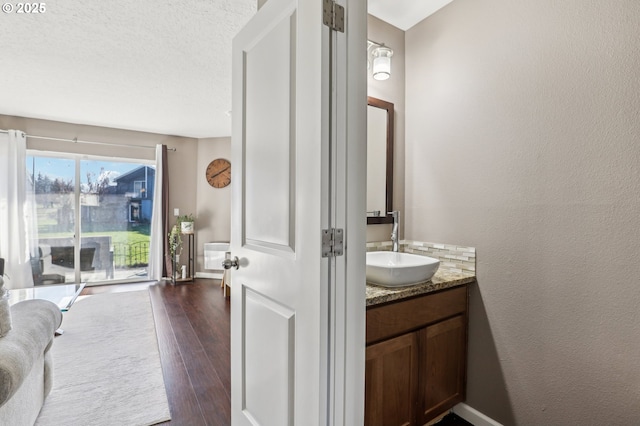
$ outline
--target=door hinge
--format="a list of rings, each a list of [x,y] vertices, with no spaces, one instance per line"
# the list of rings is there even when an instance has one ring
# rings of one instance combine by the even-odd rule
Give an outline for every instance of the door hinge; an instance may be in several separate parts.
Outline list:
[[[343,237],[344,233],[343,229],[331,228],[333,229],[326,229],[322,230],[322,257],[334,257],[343,255]]]
[[[344,18],[345,12],[344,7],[338,4],[333,0],[323,0],[323,23],[335,31],[344,32],[345,27]]]

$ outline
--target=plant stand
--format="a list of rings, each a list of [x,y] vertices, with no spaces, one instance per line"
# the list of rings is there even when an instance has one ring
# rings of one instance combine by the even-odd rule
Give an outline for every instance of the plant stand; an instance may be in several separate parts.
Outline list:
[[[176,285],[181,283],[194,281],[195,275],[195,235],[192,231],[191,233],[183,233],[181,234],[187,236],[187,271],[186,278],[177,278],[177,276],[181,276],[177,270],[178,265],[176,261],[175,255],[172,260],[173,268],[172,284]]]

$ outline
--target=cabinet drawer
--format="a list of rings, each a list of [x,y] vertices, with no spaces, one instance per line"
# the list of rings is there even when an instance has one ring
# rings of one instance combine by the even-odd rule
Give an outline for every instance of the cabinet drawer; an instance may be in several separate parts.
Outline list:
[[[370,308],[366,314],[366,343],[369,344],[402,334],[466,311],[467,305],[467,285],[458,287],[383,306]]]

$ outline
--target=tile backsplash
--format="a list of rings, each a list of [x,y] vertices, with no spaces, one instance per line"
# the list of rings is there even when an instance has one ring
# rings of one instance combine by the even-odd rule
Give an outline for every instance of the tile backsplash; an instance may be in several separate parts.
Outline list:
[[[400,240],[400,251],[404,252],[433,257],[441,261],[440,267],[445,268],[453,272],[470,272],[475,274],[476,268],[476,251],[474,247],[463,246],[407,240]],[[384,241],[380,242],[372,242],[366,244],[366,251],[391,251],[393,246],[391,241]]]

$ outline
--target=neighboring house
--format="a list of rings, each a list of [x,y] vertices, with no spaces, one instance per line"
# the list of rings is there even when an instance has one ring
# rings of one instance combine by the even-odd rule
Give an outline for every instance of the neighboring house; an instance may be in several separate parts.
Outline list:
[[[152,214],[155,176],[155,169],[148,166],[141,166],[133,170],[114,179],[116,183],[115,193],[119,195],[124,195],[127,200],[127,218],[129,222],[150,222]]]
[[[141,223],[150,223],[152,218],[155,175],[155,168],[148,166],[140,166],[115,178],[98,192],[81,194],[82,219],[83,231],[90,232],[98,232],[108,230],[112,231],[118,229],[124,230],[128,229],[128,225],[135,225]]]

